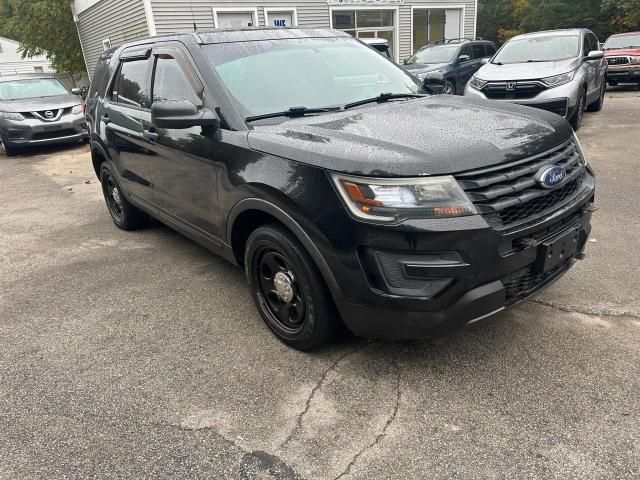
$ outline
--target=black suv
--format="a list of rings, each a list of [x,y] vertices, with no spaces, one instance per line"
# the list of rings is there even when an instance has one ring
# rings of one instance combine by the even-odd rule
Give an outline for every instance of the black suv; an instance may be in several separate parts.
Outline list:
[[[423,47],[416,52],[404,62],[404,68],[416,75],[421,81],[430,73],[439,73],[444,77],[445,81],[441,94],[462,94],[467,83],[478,69],[482,68],[483,61],[491,58],[496,53],[497,48],[493,42],[482,40],[457,39],[437,44],[430,44]]]
[[[459,97],[424,95],[420,84],[400,67],[348,35],[331,29],[237,29],[159,37],[128,44],[101,58],[87,102],[93,164],[114,223],[122,229],[135,229],[149,214],[244,268],[256,304],[267,325],[282,341],[298,349],[310,349],[325,342],[344,326],[358,335],[399,339],[440,335],[503,310],[553,282],[581,256],[589,232],[595,180],[568,122],[553,114],[516,105],[492,105]]]

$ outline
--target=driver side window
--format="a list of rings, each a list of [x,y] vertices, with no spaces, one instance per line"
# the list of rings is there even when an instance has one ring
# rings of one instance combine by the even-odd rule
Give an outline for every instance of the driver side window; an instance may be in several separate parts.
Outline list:
[[[473,58],[472,56],[472,52],[470,46],[466,45],[460,49],[458,56],[459,60],[461,56],[465,55],[469,58],[468,59],[463,61],[466,62]]]
[[[203,106],[203,97],[204,89],[199,80],[191,69],[184,70],[180,62],[174,56],[167,54],[158,54],[156,58],[152,96],[153,102],[158,101],[187,100],[194,104],[198,108]]]

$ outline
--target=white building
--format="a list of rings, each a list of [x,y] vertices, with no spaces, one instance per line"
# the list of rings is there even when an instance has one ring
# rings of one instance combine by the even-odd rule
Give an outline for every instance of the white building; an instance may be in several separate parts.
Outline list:
[[[18,50],[19,48],[19,43],[15,41],[6,38],[0,37],[0,75],[31,73],[46,73],[53,72],[50,62],[45,56],[36,56],[29,58],[22,59],[21,55]]]
[[[430,41],[466,37],[475,37],[477,0],[74,0],[73,9],[88,70],[91,75],[103,49],[143,37],[169,33],[194,31],[194,26],[200,30],[229,27],[260,26],[295,26],[328,27],[344,30],[358,37],[375,37],[388,39],[394,58],[398,61],[408,57],[416,50]]]

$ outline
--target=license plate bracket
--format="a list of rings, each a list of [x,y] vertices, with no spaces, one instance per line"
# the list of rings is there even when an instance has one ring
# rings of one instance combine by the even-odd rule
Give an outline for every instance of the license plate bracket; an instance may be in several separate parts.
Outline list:
[[[554,269],[576,255],[578,252],[578,245],[581,231],[581,227],[577,226],[567,231],[561,233],[544,241],[539,247],[538,258],[538,272],[542,273],[546,273]]]

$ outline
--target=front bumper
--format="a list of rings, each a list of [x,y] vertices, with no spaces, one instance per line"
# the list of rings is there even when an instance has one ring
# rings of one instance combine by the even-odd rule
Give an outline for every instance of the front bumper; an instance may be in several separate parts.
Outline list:
[[[0,120],[0,131],[5,143],[15,147],[63,143],[77,141],[88,138],[88,134],[87,125],[85,121],[84,113],[63,115],[59,120],[52,122],[45,122],[35,118],[27,118],[21,121],[5,120],[7,119]]]
[[[361,232],[357,257],[359,276],[352,263],[351,274],[339,275],[344,298],[336,303],[347,327],[359,336],[397,340],[433,337],[445,335],[517,304],[556,281],[581,257],[591,229],[591,212],[594,200],[595,178],[589,175],[582,189],[577,195],[557,209],[519,228],[502,231],[491,228],[480,216],[431,222],[429,231],[416,223],[394,233]],[[577,246],[574,254],[544,271],[540,268],[545,241],[568,232],[577,232]]]
[[[636,83],[640,82],[640,65],[634,65],[627,65],[609,66],[607,73],[607,81],[614,81],[620,83]]]
[[[581,89],[579,84],[575,80],[561,86],[544,90],[537,94],[535,97],[523,99],[490,99],[481,91],[474,89],[468,83],[465,88],[464,95],[491,101],[513,103],[549,111],[557,114],[566,118],[570,118],[575,111],[577,106]]]

